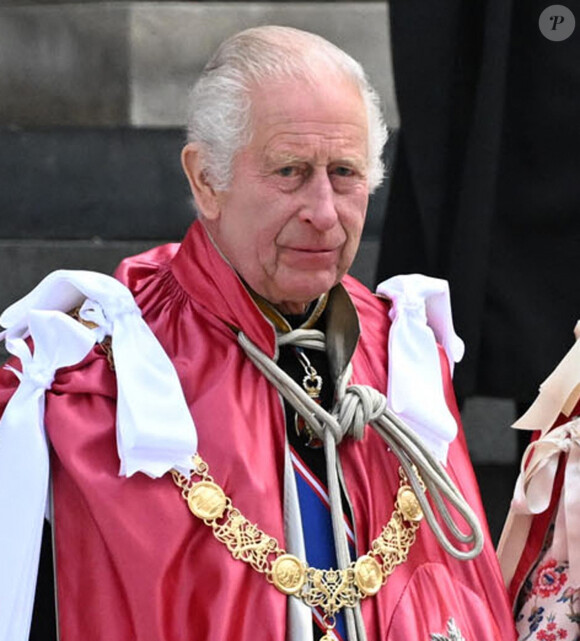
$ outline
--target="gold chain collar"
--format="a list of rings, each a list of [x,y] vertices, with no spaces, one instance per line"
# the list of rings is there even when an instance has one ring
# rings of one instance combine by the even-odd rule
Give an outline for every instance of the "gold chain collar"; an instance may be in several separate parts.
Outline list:
[[[193,514],[211,528],[216,539],[226,546],[233,558],[247,563],[283,594],[296,596],[310,607],[320,607],[323,612],[326,629],[323,641],[330,641],[333,637],[328,633],[336,626],[335,615],[345,607],[352,608],[363,599],[377,593],[397,566],[406,561],[423,515],[420,505],[403,471],[399,468],[400,484],[393,513],[378,537],[372,541],[370,550],[344,569],[339,570],[314,568],[284,550],[275,538],[268,536],[234,507],[231,500],[209,474],[209,466],[197,454],[193,459],[194,468],[189,478],[172,469],[173,479]]]

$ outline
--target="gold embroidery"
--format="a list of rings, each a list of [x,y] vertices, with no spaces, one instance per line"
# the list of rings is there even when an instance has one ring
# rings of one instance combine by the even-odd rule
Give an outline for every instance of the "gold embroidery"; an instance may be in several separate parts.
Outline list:
[[[285,333],[289,332],[293,329],[284,317],[274,306],[261,296],[246,286],[255,302],[266,318],[273,323],[278,330]],[[312,329],[324,311],[328,301],[329,293],[323,293],[319,298],[314,309],[308,318],[298,329]]]

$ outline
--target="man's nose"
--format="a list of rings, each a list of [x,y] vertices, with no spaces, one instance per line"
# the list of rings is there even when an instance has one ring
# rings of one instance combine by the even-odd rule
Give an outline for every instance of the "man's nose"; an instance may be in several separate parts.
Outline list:
[[[300,219],[310,223],[320,231],[324,231],[331,228],[335,225],[338,218],[335,199],[336,195],[330,178],[325,168],[321,168],[313,172],[304,190],[305,201],[301,210]]]

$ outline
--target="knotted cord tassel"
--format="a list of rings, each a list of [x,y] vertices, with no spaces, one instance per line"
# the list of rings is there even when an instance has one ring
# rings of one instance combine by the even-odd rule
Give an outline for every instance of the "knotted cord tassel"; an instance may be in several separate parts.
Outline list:
[[[386,398],[379,392],[367,386],[347,386],[350,375],[350,371],[343,377],[337,393],[338,402],[331,414],[309,398],[299,385],[248,339],[241,331],[238,335],[239,343],[253,363],[302,416],[315,433],[326,443],[337,445],[346,434],[361,440],[366,420],[385,441],[398,459],[416,495],[426,519],[436,538],[446,552],[462,561],[475,558],[483,549],[483,534],[477,517],[460,493],[441,464],[424,444],[419,436],[386,407]],[[417,473],[434,500],[434,505],[453,538],[461,544],[471,544],[470,549],[464,550],[455,545],[443,531],[422,489]],[[284,345],[298,341],[302,345],[313,330],[298,330],[285,336]],[[465,521],[469,529],[467,534],[462,532],[450,512],[447,504],[453,506]],[[315,343],[321,344],[321,332],[315,331],[317,335]],[[334,461],[336,470],[336,453],[326,456]],[[332,471],[329,467],[329,486]]]

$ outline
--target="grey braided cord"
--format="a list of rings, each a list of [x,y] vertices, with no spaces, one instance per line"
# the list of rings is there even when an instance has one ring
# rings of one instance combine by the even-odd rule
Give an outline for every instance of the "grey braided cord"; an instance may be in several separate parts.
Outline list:
[[[310,398],[300,386],[250,341],[244,334],[240,333],[237,340],[257,367],[295,408],[324,443],[328,440],[330,434],[337,445],[347,433],[356,440],[362,439],[365,424],[371,424],[388,445],[399,460],[420,503],[426,519],[442,547],[451,555],[462,560],[474,559],[480,552],[483,546],[483,536],[478,519],[458,490],[442,465],[423,443],[420,437],[388,408],[386,397],[369,386],[357,385],[347,386],[348,374],[343,377],[341,387],[337,390],[338,402],[331,414]],[[290,344],[304,346],[307,340],[311,348],[324,350],[323,333],[315,330],[296,330],[279,337],[279,345]],[[413,464],[418,471],[443,521],[454,538],[462,544],[473,544],[468,551],[454,546],[442,530],[413,470]],[[462,516],[470,530],[470,534],[464,534],[457,525],[442,497]]]

